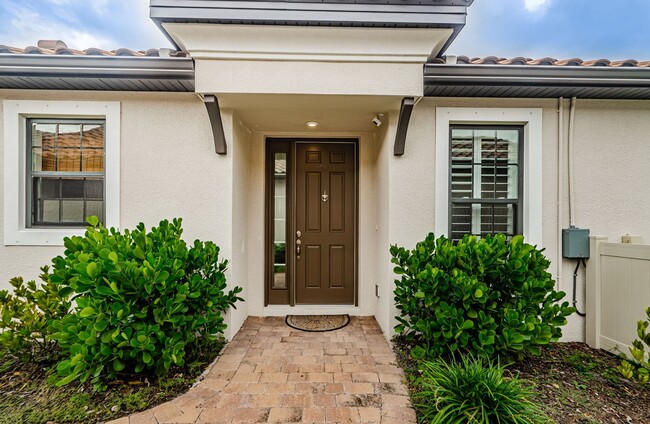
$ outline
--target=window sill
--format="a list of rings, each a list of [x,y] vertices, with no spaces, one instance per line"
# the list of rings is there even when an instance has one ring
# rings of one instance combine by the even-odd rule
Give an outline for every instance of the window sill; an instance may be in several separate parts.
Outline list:
[[[64,246],[64,237],[79,236],[83,236],[85,232],[85,228],[26,228],[20,230],[7,232],[5,235],[5,245],[24,246]]]

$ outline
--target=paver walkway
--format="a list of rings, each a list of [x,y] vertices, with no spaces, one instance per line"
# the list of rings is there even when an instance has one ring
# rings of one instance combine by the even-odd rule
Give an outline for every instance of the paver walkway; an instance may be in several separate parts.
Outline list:
[[[349,326],[332,332],[310,333],[293,329],[284,324],[284,318],[269,317],[261,318],[249,317],[242,328],[201,382],[185,394],[174,400],[147,411],[117,420],[112,424],[163,423],[228,423],[251,422],[320,422],[415,423],[415,414],[410,404],[402,370],[395,365],[395,356],[384,337],[374,317],[352,317]]]

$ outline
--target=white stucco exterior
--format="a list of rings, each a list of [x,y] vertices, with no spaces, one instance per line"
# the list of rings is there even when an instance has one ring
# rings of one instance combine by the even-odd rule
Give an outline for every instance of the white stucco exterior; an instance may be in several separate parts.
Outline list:
[[[224,109],[221,113],[230,152],[223,157],[215,154],[208,118],[201,100],[193,94],[154,94],[12,91],[0,91],[0,99],[25,100],[54,100],[119,102],[121,112],[120,135],[120,228],[134,227],[141,220],[151,227],[164,218],[183,217],[186,239],[214,240],[221,248],[222,256],[230,260],[229,281],[244,288],[242,295],[246,300],[227,316],[232,336],[247,316],[285,314],[291,308],[264,306],[264,150],[266,137],[355,137],[359,139],[359,303],[357,307],[329,308],[360,315],[375,315],[387,336],[391,334],[396,312],[392,300],[393,273],[388,250],[390,244],[412,246],[436,227],[436,108],[465,108],[538,109],[542,111],[541,136],[541,243],[552,262],[551,272],[559,276],[559,288],[571,295],[572,262],[564,260],[557,271],[557,180],[558,116],[556,100],[438,99],[424,98],[415,107],[408,133],[405,156],[394,157],[392,151],[397,122],[397,110],[384,110],[384,124],[373,131],[310,131],[292,126],[283,132],[251,129],[255,123],[243,120],[237,110]],[[641,235],[646,243],[650,238],[650,214],[649,169],[640,158],[650,157],[650,101],[602,101],[578,100],[574,151],[576,224],[615,241],[625,234]],[[62,247],[1,245],[0,250],[0,287],[7,288],[10,277],[21,275],[27,278],[36,278],[40,267],[62,252]],[[583,319],[574,315],[565,330],[565,340],[583,340]],[[584,308],[582,275],[579,282],[578,305]],[[567,209],[561,218],[562,226],[568,226],[568,213]],[[0,149],[13,141],[2,139]],[[379,297],[374,296],[377,283]]]
[[[236,330],[247,315],[274,314],[273,308],[265,308],[263,301],[264,145],[266,136],[319,137],[359,137],[360,170],[359,307],[349,311],[361,315],[375,314],[387,335],[394,324],[395,311],[392,302],[392,266],[389,261],[388,246],[394,243],[411,246],[435,228],[436,107],[458,107],[541,108],[544,112],[542,138],[542,244],[553,264],[553,271],[556,276],[557,128],[557,101],[550,100],[422,99],[415,108],[408,134],[406,153],[403,157],[393,157],[392,150],[397,114],[393,111],[387,114],[384,125],[373,133],[319,133],[300,131],[275,132],[251,131],[248,123],[239,120],[236,112],[224,110],[222,114],[231,153],[225,156],[215,156],[208,120],[201,101],[192,94],[127,94],[30,92],[2,91],[2,99],[88,100],[117,101],[121,106],[121,182],[120,227],[131,227],[143,220],[149,227],[164,218],[183,216],[187,240],[201,238],[215,241],[222,247],[222,256],[231,260],[230,277],[232,283],[243,286],[246,302],[229,316],[232,330]],[[579,104],[576,116],[575,160],[576,188],[576,224],[614,240],[625,234],[639,235],[650,241],[650,197],[645,186],[650,180],[649,170],[638,158],[650,156],[650,101],[594,101],[582,100]],[[39,267],[63,250],[60,246],[0,246],[0,284],[5,287],[12,276],[37,277]],[[582,340],[582,320],[574,315],[565,331],[566,339]],[[571,262],[564,261],[559,278],[560,289],[570,293]],[[579,284],[579,305],[583,305],[583,285]],[[568,225],[568,214],[565,210],[563,225]],[[375,284],[379,285],[379,298],[375,297]]]

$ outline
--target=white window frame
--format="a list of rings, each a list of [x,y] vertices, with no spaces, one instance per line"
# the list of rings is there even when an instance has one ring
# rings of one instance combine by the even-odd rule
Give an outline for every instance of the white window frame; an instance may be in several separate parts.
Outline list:
[[[457,124],[502,125],[524,125],[524,176],[522,205],[523,209],[523,234],[527,242],[531,244],[542,246],[542,142],[543,112],[541,108],[451,108],[437,107],[436,112],[436,139],[435,228],[436,234],[448,236],[449,228],[449,163],[450,125]]]
[[[85,228],[28,228],[26,221],[26,177],[27,153],[26,127],[28,118],[59,118],[100,119],[105,120],[105,227],[119,227],[120,205],[120,102],[64,101],[3,100],[4,146],[4,245],[43,245],[62,246],[64,236],[83,235]]]

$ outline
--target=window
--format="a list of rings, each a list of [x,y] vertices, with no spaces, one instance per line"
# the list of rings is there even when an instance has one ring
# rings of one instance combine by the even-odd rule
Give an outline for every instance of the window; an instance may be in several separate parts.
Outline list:
[[[286,241],[287,225],[286,214],[287,192],[286,176],[287,166],[287,154],[284,152],[274,152],[273,196],[274,210],[273,214],[274,226],[273,230],[274,256],[272,289],[287,289],[286,254]]]
[[[435,121],[435,234],[452,237],[452,221],[466,228],[455,233],[457,239],[463,230],[478,234],[494,231],[523,234],[528,243],[542,245],[542,212],[543,208],[542,189],[542,178],[543,112],[541,108],[457,108],[437,107]],[[461,159],[461,147],[457,146],[458,152],[452,153],[453,128],[458,130],[457,136],[466,140],[457,142],[472,152],[464,151],[465,158]],[[515,146],[507,132],[516,129],[518,133],[517,154],[517,166],[506,165],[505,158],[506,154],[510,164],[515,155]],[[465,220],[459,216],[453,217],[452,203],[459,206],[464,203]],[[460,162],[454,171],[457,175],[452,189],[452,160]],[[485,153],[482,143],[475,149],[475,138],[485,137]],[[507,154],[504,145],[499,147],[499,139],[508,140]],[[461,130],[473,130],[471,147],[468,139],[471,135]],[[489,154],[490,137],[493,152],[497,148],[497,153]],[[492,131],[490,135],[480,132],[486,129]],[[491,219],[494,210],[494,225]],[[473,172],[471,178],[466,174]],[[490,191],[490,179],[493,185]]]
[[[450,212],[449,233],[452,240],[459,240],[466,234],[484,236],[488,234],[503,233],[510,237],[522,233],[520,200],[522,199],[523,155],[522,143],[524,131],[523,126],[457,125],[450,125],[450,153],[449,204]]]
[[[106,227],[120,227],[120,102],[76,101],[3,100],[2,104],[4,157],[3,224],[5,245],[63,245],[64,238],[85,233],[85,217],[93,215],[99,216]]]
[[[104,222],[104,192],[105,122],[101,120],[51,119],[27,119],[27,126],[27,209],[28,216],[26,222],[28,226],[36,228],[52,226],[71,227],[85,227],[87,216],[99,216],[100,222]]]

